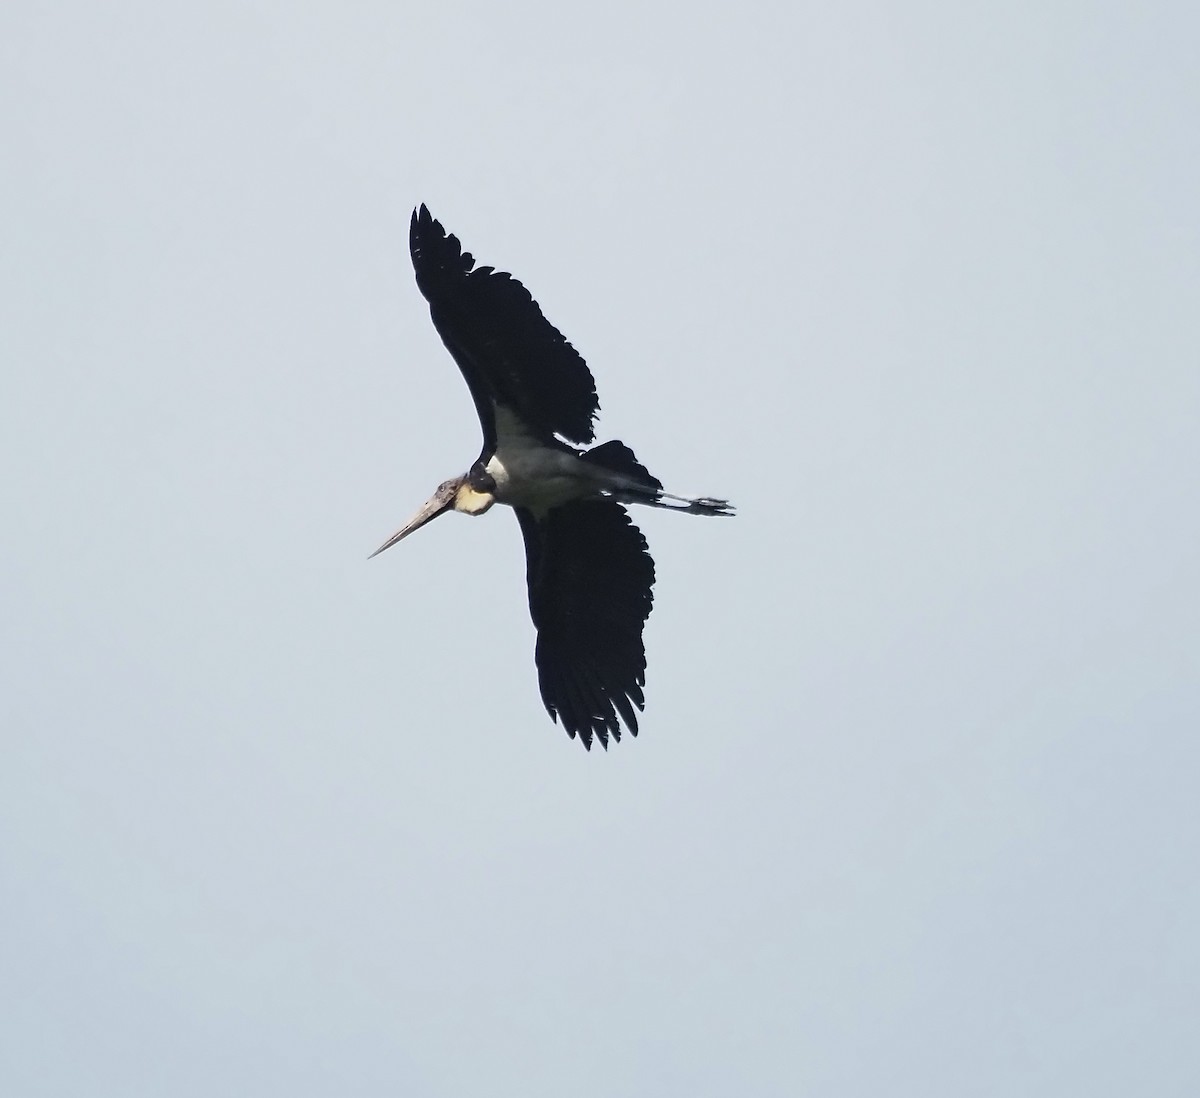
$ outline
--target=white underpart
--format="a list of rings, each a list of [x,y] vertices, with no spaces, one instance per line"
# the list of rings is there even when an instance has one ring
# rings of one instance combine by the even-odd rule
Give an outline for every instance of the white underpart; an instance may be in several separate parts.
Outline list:
[[[527,432],[519,420],[504,406],[495,408],[497,441],[497,450],[485,467],[496,483],[495,497],[500,503],[540,511],[555,507],[574,499],[590,496],[625,479],[581,460],[572,454],[545,446]]]
[[[648,486],[640,480],[581,460],[572,453],[547,447],[527,432],[522,422],[503,406],[495,406],[497,449],[485,467],[496,483],[495,500],[508,506],[529,508],[539,514],[573,500],[604,494],[623,503],[637,503],[693,514],[731,514],[733,509],[725,500],[676,496]]]

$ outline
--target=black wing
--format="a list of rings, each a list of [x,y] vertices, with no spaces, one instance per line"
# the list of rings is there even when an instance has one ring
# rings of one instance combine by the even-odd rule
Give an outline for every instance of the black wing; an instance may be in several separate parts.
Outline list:
[[[621,505],[605,498],[572,502],[539,516],[524,508],[516,511],[526,545],[530,609],[537,632],[536,659],[543,702],[552,718],[560,721],[572,739],[578,734],[589,750],[594,736],[607,748],[609,736],[619,743],[622,721],[635,737],[638,730],[636,711],[644,707],[645,657],[642,630],[651,610],[655,570],[645,540]]]
[[[548,443],[557,434],[575,443],[589,443],[594,439],[593,421],[599,407],[593,378],[581,356],[545,317],[528,291],[513,277],[489,267],[475,268],[475,260],[423,205],[414,211],[410,231],[410,248],[418,286],[429,303],[434,325],[463,373],[475,402],[485,437],[485,451],[496,448],[494,402],[508,406],[537,435]]]

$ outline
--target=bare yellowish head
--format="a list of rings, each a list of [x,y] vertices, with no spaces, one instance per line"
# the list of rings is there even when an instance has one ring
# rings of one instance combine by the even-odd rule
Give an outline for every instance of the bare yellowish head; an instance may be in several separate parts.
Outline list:
[[[429,499],[407,523],[387,539],[369,558],[378,555],[445,512],[452,510],[471,515],[479,515],[489,509],[495,501],[492,493],[480,491],[471,486],[466,475],[443,482]]]

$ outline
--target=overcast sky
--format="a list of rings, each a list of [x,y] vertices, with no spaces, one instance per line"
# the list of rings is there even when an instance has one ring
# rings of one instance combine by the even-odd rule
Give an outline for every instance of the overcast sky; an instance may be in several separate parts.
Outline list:
[[[1200,1093],[1200,520],[1200,69],[1200,15],[1193,3],[769,4],[5,2],[0,8],[0,499],[0,1092],[11,1097],[413,1096],[1188,1096]],[[368,564],[365,557],[445,478],[465,471],[480,445],[471,400],[411,278],[406,221],[423,200],[482,262],[516,273],[592,366],[602,399],[601,439],[622,437],[672,491],[730,497],[740,509],[731,522],[638,511],[659,568],[641,737],[589,755],[547,719],[537,693],[519,527],[503,507],[474,522],[452,515]]]

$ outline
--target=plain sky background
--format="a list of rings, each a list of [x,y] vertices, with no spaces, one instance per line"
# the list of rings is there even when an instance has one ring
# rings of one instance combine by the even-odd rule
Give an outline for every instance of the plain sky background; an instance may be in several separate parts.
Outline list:
[[[1200,521],[1200,17],[1195,4],[1024,2],[965,4],[6,3],[0,6],[0,466],[3,538],[0,547],[0,1092],[8,1098],[178,1096],[1177,1096],[1200,1094]],[[604,438],[623,437],[673,491],[729,496],[740,515],[720,522],[638,511],[659,568],[642,736],[589,755],[548,721],[537,695],[518,526],[502,508],[477,521],[448,517],[368,565],[366,555],[479,447],[472,403],[411,279],[406,222],[421,200],[484,262],[516,273],[596,372]]]

